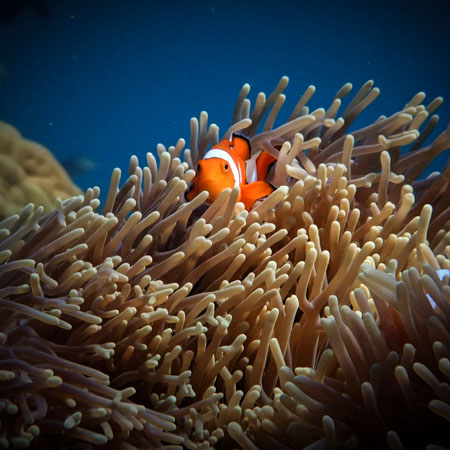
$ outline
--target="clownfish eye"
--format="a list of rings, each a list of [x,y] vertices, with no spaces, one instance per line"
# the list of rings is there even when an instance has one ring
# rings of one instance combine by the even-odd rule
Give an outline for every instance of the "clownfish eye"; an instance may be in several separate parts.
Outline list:
[[[225,164],[224,167],[225,171],[228,171],[229,168],[228,164]]]

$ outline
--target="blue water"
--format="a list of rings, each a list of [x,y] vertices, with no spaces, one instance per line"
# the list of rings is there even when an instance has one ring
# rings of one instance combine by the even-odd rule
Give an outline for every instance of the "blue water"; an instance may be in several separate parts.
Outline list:
[[[283,74],[290,77],[284,119],[309,84],[316,85],[317,91],[310,104],[313,108],[328,106],[333,95],[346,82],[352,82],[356,91],[367,79],[374,79],[382,94],[359,121],[360,125],[370,122],[381,114],[388,115],[402,107],[417,91],[424,90],[429,101],[441,94],[447,101],[438,111],[441,117],[440,132],[444,129],[450,118],[449,48],[450,28],[447,1],[380,1],[376,2],[296,1],[231,1],[43,0],[51,17],[45,18],[31,7],[26,7],[0,26],[0,119],[13,124],[26,137],[44,144],[62,161],[75,155],[86,156],[98,162],[95,169],[74,179],[82,189],[98,184],[105,193],[112,169],[117,166],[126,170],[130,155],[136,154],[143,163],[146,152],[155,150],[157,144],[174,145],[179,137],[189,138],[189,119],[205,109],[224,132],[229,126],[236,97],[243,83],[248,82],[252,85],[252,98],[261,90],[269,93]],[[434,166],[440,168],[449,156],[444,155]]]

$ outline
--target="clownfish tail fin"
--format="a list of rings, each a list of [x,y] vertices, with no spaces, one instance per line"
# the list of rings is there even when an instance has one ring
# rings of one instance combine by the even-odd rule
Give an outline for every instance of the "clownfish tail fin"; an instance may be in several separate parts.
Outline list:
[[[270,168],[271,164],[273,164],[276,160],[276,158],[271,155],[267,152],[263,150],[261,154],[259,156],[256,161],[257,175],[257,179],[259,180],[263,180],[266,176]]]

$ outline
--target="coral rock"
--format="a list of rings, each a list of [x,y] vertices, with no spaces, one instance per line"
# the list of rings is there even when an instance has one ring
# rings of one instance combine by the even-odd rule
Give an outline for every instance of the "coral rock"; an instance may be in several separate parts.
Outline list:
[[[80,189],[75,186],[64,169],[45,147],[37,143],[23,138],[15,128],[8,124],[0,121],[0,218],[8,217],[21,211],[24,206],[29,203],[43,206],[45,211],[52,209],[56,204],[56,197],[64,199],[81,193]]]

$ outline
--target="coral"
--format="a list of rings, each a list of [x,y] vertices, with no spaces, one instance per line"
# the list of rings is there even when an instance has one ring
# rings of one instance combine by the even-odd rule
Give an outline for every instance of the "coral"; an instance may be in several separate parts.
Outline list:
[[[408,448],[445,446],[450,412],[449,364],[450,277],[439,278],[437,270],[450,269],[450,207],[448,195],[450,166],[422,180],[416,179],[431,159],[450,146],[448,128],[430,144],[424,143],[438,119],[432,115],[442,98],[423,106],[424,94],[418,93],[402,110],[350,134],[347,127],[378,94],[371,81],[365,84],[339,116],[340,103],[351,90],[349,83],[339,91],[328,109],[309,110],[307,104],[315,89],[309,86],[286,123],[274,128],[287,83],[285,76],[270,96],[259,94],[252,111],[246,84],[241,90],[229,131],[241,131],[250,137],[254,151],[264,148],[278,158],[271,180],[278,188],[248,211],[237,200],[238,189],[225,190],[212,205],[206,205],[206,191],[187,203],[183,198],[197,162],[220,134],[216,125],[208,125],[206,112],[191,121],[190,150],[182,139],[173,147],[158,146],[159,165],[152,153],[147,154],[147,165],[141,168],[135,155],[130,159],[129,174],[120,187],[121,170],[115,168],[103,212],[99,212],[99,187],[63,201],[47,214],[31,205],[0,223],[0,411],[0,445],[70,448],[81,444],[120,448],[302,448]]]
[[[30,203],[43,206],[45,211],[49,211],[56,205],[56,196],[65,199],[81,193],[79,189],[74,185],[65,171],[47,149],[41,145],[23,138],[15,128],[8,124],[0,121],[0,219],[20,212],[24,206]]]

